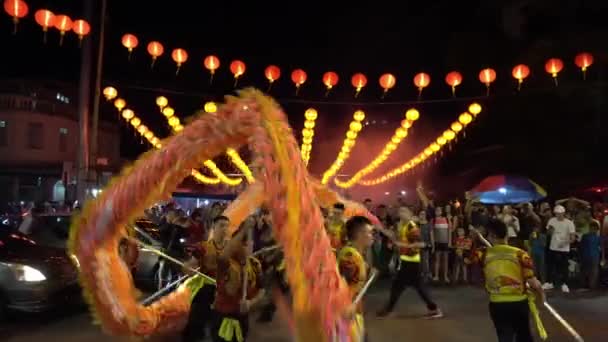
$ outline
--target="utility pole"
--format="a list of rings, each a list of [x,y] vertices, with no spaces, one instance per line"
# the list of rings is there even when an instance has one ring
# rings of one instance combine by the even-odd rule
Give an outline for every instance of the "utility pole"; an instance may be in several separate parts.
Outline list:
[[[98,44],[96,64],[95,86],[94,93],[92,117],[91,142],[91,155],[95,163],[97,163],[98,153],[98,132],[99,112],[102,82],[103,62],[105,38],[105,26],[107,2],[106,0],[101,0],[101,7],[99,19],[99,29]],[[96,175],[97,183],[99,179],[99,175]]]
[[[77,164],[77,189],[76,194],[79,205],[82,206],[86,198],[88,186],[90,163],[90,131],[89,131],[91,83],[92,45],[92,39],[84,39],[81,55],[80,80],[78,102],[79,126],[79,140]],[[93,0],[84,0],[85,17],[87,21],[93,22],[94,13]]]

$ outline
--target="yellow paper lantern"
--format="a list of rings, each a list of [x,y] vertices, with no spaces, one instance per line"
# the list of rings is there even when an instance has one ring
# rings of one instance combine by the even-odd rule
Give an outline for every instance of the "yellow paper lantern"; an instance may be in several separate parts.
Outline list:
[[[353,147],[355,145],[355,141],[352,139],[345,139],[343,143],[344,146]]]
[[[430,147],[426,147],[428,148],[425,148],[424,153],[426,156],[430,156],[434,153],[432,149]]]
[[[105,87],[103,90],[103,94],[107,101],[108,99],[108,101],[112,100],[117,97],[118,94],[116,89],[113,87],[108,86],[110,87]]]
[[[396,136],[402,139],[408,136],[407,130],[404,129],[400,127],[396,130],[395,135]]]
[[[314,121],[317,119],[318,115],[317,111],[315,109],[311,108],[310,108],[305,111],[305,118],[310,121]]]
[[[460,132],[463,128],[463,126],[458,122],[453,122],[451,126],[451,130],[455,132]]]
[[[306,138],[312,138],[314,135],[314,131],[310,129],[306,128],[302,130],[302,136]]]
[[[161,110],[168,105],[168,100],[167,98],[163,96],[160,96],[156,98],[156,104]]]
[[[204,111],[208,113],[216,113],[217,111],[217,106],[215,102],[209,101],[211,102],[206,102],[204,105]]]
[[[401,125],[401,127],[407,130],[407,129],[411,128],[412,124],[412,122],[406,119],[407,120],[402,120]]]
[[[357,133],[352,131],[348,131],[346,134],[346,136],[347,138],[352,140],[356,139],[357,135]]]
[[[168,106],[167,106],[162,109],[162,113],[165,117],[169,118],[173,116],[175,112],[173,108]]]
[[[168,124],[172,127],[175,127],[179,125],[180,123],[180,119],[174,116],[168,120]]]
[[[307,121],[309,120],[305,121],[304,126],[305,128],[309,129],[313,129],[315,126],[315,122],[313,121]]]
[[[440,150],[441,148],[439,144],[437,143],[432,143],[430,146],[430,147],[432,150],[432,151],[436,152]]]
[[[151,140],[154,136],[154,135],[151,131],[147,131],[144,135],[144,136],[147,140]]]
[[[148,128],[144,125],[140,125],[137,130],[141,135],[144,135],[148,130]]]
[[[361,131],[362,127],[361,123],[357,121],[353,121],[355,122],[351,122],[349,127],[351,131],[356,132],[358,132],[357,133]]]
[[[458,120],[461,124],[465,126],[472,122],[473,120],[473,116],[467,112],[465,112],[459,116]]]
[[[468,111],[475,116],[477,116],[482,110],[482,108],[480,104],[476,103],[472,103],[469,107]]]
[[[312,142],[312,138],[310,137],[303,137],[302,141],[304,145],[305,144],[311,144]]]
[[[134,117],[135,115],[135,113],[130,109],[124,109],[121,114],[123,118],[127,121],[128,121]]]
[[[443,133],[443,137],[448,141],[449,141],[453,140],[456,136],[455,132],[451,130],[447,130]]]
[[[436,142],[440,145],[441,145],[441,146],[446,144],[447,142],[447,140],[442,136],[438,138],[437,138]]]
[[[355,121],[360,122],[364,120],[365,118],[365,114],[362,110],[358,110],[354,113],[353,117]]]
[[[409,109],[406,113],[406,119],[412,122],[418,120],[420,115],[418,111],[417,110],[412,108],[413,109]]]
[[[136,128],[141,124],[141,119],[137,118],[139,117],[135,117],[131,119],[130,122],[131,125]]]
[[[117,111],[122,111],[122,109],[126,106],[126,102],[125,100],[121,98],[117,98],[114,102],[114,106],[119,110]]]

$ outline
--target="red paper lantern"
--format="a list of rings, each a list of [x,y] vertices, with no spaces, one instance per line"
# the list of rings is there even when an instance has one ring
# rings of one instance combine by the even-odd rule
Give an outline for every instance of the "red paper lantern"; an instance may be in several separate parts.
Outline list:
[[[520,65],[515,66],[512,71],[512,76],[516,79],[518,80],[518,90],[520,90],[523,80],[529,76],[530,70],[528,66],[523,64],[518,64]]]
[[[367,83],[367,79],[365,75],[361,73],[357,73],[352,76],[351,81],[352,86],[356,89],[355,97],[357,97],[361,90],[365,87]]]
[[[134,48],[138,47],[138,39],[135,35],[131,34],[125,34],[124,36],[123,34],[121,41],[123,46],[128,49],[128,57],[130,61],[131,54]]]
[[[90,33],[90,26],[88,22],[84,20],[80,19],[73,21],[73,30],[78,36],[81,42],[83,38]]]
[[[592,65],[594,60],[593,55],[587,52],[583,52],[576,55],[575,60],[575,64],[582,70],[583,74],[583,79],[585,79],[586,73],[587,68]]]
[[[73,23],[70,17],[66,15],[56,15],[54,19],[54,27],[60,31],[60,45],[62,45],[64,36],[66,32],[71,30],[73,26]]]
[[[186,62],[188,58],[188,54],[185,50],[180,48],[177,48],[173,50],[171,55],[173,60],[174,60],[177,65],[176,76],[179,72],[180,68],[182,64]]]
[[[237,85],[239,77],[243,75],[246,69],[246,67],[245,63],[239,60],[236,60],[230,63],[230,69],[233,74],[235,79],[234,86],[235,88]]]
[[[296,88],[296,94],[297,96],[300,86],[306,82],[307,76],[306,72],[304,70],[300,69],[295,69],[291,74],[291,79],[294,84],[295,84]]]
[[[445,82],[451,87],[452,91],[452,95],[455,96],[455,93],[456,87],[462,83],[462,75],[457,71],[453,71],[451,72],[450,72],[446,75]]]
[[[205,68],[209,70],[211,74],[214,74],[216,69],[218,69],[220,65],[220,61],[219,58],[213,55],[208,55],[204,60],[204,64]]]
[[[151,41],[147,46],[147,52],[151,55],[152,61],[151,67],[153,67],[157,58],[161,56],[164,52],[164,47],[160,42],[156,41]]]
[[[384,90],[384,93],[389,92],[387,91],[394,87],[396,83],[396,79],[395,76],[389,73],[387,73],[382,75],[379,79],[379,83]]]
[[[54,14],[50,11],[45,9],[41,9],[35,12],[35,19],[38,24],[42,27],[43,33],[43,39],[44,43],[46,43],[46,39],[48,28],[54,26],[55,18]]]
[[[14,27],[14,35],[17,31],[17,25],[20,19],[24,17],[28,14],[29,10],[27,4],[22,0],[4,0],[4,9],[6,13],[10,15],[13,19]]]
[[[280,74],[281,76],[280,68],[274,65],[269,65],[265,70],[264,75],[265,73],[265,76],[271,84],[272,83],[280,78]]]
[[[563,68],[563,62],[561,59],[557,58],[551,58],[546,62],[545,67],[546,72],[550,74],[554,79],[555,84],[557,87],[558,83],[558,82],[557,78],[558,74]]]
[[[485,68],[480,71],[479,75],[479,79],[482,83],[486,85],[487,89],[487,95],[489,95],[490,88],[490,84],[495,81],[496,77],[496,73],[494,69],[490,68]]]
[[[337,73],[330,71],[324,74],[322,78],[323,84],[327,87],[327,91],[325,95],[326,97],[328,95],[330,90],[338,83],[339,79],[339,77]]]
[[[420,99],[423,89],[429,85],[431,80],[429,75],[423,72],[416,74],[413,80],[415,84],[419,91],[419,94],[418,96]]]

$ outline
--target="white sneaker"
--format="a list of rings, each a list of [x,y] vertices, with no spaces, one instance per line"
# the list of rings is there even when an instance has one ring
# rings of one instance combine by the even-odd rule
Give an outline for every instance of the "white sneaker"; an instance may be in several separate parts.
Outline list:
[[[570,292],[569,288],[566,284],[562,284],[561,289],[562,292],[564,293],[568,293]]]
[[[554,285],[551,283],[546,283],[542,285],[543,290],[550,290],[554,289]]]

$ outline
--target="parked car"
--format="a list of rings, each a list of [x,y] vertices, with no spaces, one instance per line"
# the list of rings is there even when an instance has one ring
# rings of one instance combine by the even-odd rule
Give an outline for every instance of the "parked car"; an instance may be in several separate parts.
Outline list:
[[[72,260],[66,254],[64,249],[38,243],[29,237],[3,226],[0,230],[0,321],[8,311],[33,312],[41,312],[59,306],[64,306],[70,303],[82,303],[81,290],[78,284],[78,274],[77,269]]]

